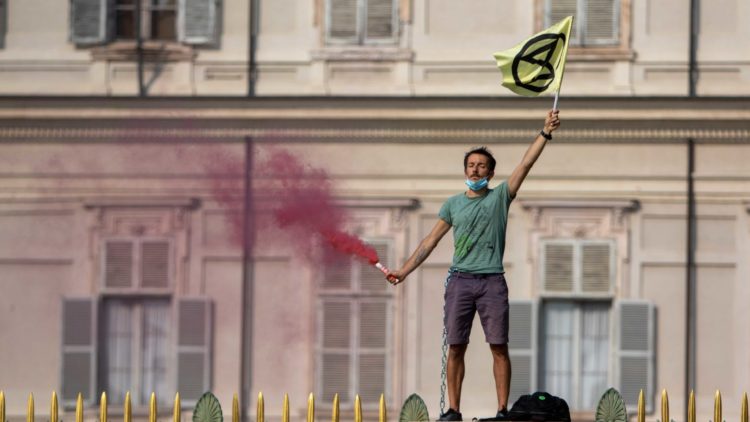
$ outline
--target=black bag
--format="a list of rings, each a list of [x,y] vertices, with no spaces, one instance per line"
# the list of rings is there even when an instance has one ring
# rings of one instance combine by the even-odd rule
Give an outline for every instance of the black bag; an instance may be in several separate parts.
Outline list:
[[[566,401],[561,398],[551,395],[545,392],[536,392],[532,394],[519,397],[513,405],[509,412],[509,420],[518,421],[570,421],[570,413]]]

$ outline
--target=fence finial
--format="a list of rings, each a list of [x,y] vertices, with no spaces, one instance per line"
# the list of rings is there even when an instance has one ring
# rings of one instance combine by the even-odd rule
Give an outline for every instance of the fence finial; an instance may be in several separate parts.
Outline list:
[[[714,413],[714,422],[722,422],[722,405],[721,394],[719,390],[716,390],[715,394]]]
[[[0,392],[0,422],[5,422],[5,398],[4,393],[1,389]]]
[[[76,408],[75,421],[78,422],[83,422],[84,418],[83,402],[82,395],[81,393],[78,393],[76,403]]]
[[[641,389],[639,394],[638,403],[638,407],[637,422],[645,422],[645,402],[643,389]]]
[[[173,410],[173,422],[181,422],[181,404],[180,395],[178,391],[175,395]]]
[[[385,401],[384,394],[381,394],[379,402],[379,422],[387,422],[387,414]]]
[[[259,391],[256,413],[256,421],[259,422],[264,422],[264,402],[263,393]]]
[[[339,422],[340,416],[340,409],[339,396],[337,392],[334,396],[333,402],[332,415],[332,422]]]
[[[106,391],[105,391],[101,393],[100,406],[100,422],[107,422],[107,398]]]
[[[745,391],[743,394],[741,405],[740,422],[748,422],[748,399],[747,394]]]
[[[33,395],[31,392],[29,395],[27,407],[27,422],[34,422],[34,402]]]
[[[359,394],[355,395],[355,399],[354,410],[355,414],[354,418],[354,422],[362,422],[362,413],[361,400]]]
[[[149,414],[149,422],[157,422],[157,410],[156,397],[155,392],[152,392],[150,397]]]
[[[669,406],[668,397],[666,389],[662,389],[661,406],[661,410],[662,422],[670,422],[669,413]]]
[[[131,422],[132,420],[132,408],[131,395],[129,391],[126,394],[124,406],[124,422]],[[79,421],[82,422],[84,421]]]
[[[289,422],[289,413],[290,415],[289,406],[289,398],[287,393],[284,394],[284,395],[282,411],[282,422]]]
[[[53,391],[52,394],[51,398],[50,411],[50,422],[58,422],[58,401],[57,396],[55,391]],[[4,422],[4,420],[0,418],[0,422]]]
[[[232,422],[240,422],[240,414],[238,397],[237,393],[234,393],[233,397],[232,408]]]
[[[689,398],[688,407],[688,412],[687,414],[688,422],[696,422],[696,412],[695,399],[695,395],[693,390],[691,390]]]
[[[311,392],[308,398],[307,420],[307,422],[314,422],[315,420],[315,413],[314,396]]]

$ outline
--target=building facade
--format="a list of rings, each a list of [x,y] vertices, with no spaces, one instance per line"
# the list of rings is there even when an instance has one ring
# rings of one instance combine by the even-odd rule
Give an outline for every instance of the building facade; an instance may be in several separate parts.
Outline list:
[[[722,390],[727,420],[736,417],[750,371],[750,326],[747,322],[750,185],[750,133],[748,4],[735,0],[699,9],[696,97],[689,98],[690,10],[684,3],[637,0],[530,1],[482,0],[462,3],[439,0],[220,0],[73,0],[52,5],[36,0],[0,1],[0,250],[0,388],[5,392],[9,419],[24,418],[28,392],[42,402],[55,389],[68,405],[80,391],[92,410],[104,390],[115,409],[129,390],[135,409],[145,409],[152,391],[166,409],[177,390],[188,407],[207,389],[215,393],[227,410],[235,392],[251,417],[258,390],[266,396],[266,417],[280,418],[283,393],[290,393],[293,418],[305,415],[307,394],[314,392],[322,419],[337,392],[346,416],[359,393],[367,416],[383,393],[393,416],[409,393],[421,394],[434,416],[440,404],[442,294],[453,251],[450,234],[406,283],[391,289],[376,270],[357,260],[322,261],[292,230],[269,229],[268,211],[284,193],[275,190],[287,180],[325,187],[346,219],[341,226],[372,244],[385,264],[399,267],[434,224],[444,199],[462,190],[462,156],[473,145],[488,145],[499,161],[494,182],[507,178],[542,124],[552,98],[524,99],[503,89],[491,53],[514,45],[565,15],[577,16],[560,101],[563,124],[532,171],[510,211],[505,266],[511,294],[512,397],[540,389],[566,398],[578,421],[592,419],[597,399],[610,385],[622,392],[632,413],[640,388],[645,391],[650,419],[657,419],[659,392],[666,388],[677,419],[685,407],[689,368],[693,366],[699,418],[711,416],[714,390]],[[466,416],[492,414],[496,405],[488,351],[477,320],[468,354],[462,409]],[[246,215],[255,228],[250,257],[242,255]],[[689,275],[695,269],[694,304],[688,309]],[[690,318],[695,318],[695,346],[686,341]],[[694,233],[687,215],[691,197],[695,205]],[[252,192],[252,213],[244,214],[246,192]],[[693,232],[696,246],[689,254],[688,234]],[[695,366],[687,363],[688,350],[694,350]]]

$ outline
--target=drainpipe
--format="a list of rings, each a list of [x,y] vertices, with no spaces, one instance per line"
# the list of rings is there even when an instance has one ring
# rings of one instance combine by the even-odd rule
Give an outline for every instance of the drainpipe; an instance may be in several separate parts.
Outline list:
[[[686,329],[685,388],[684,396],[686,401],[691,391],[696,388],[696,341],[697,329],[696,325],[697,315],[697,284],[695,259],[696,253],[696,235],[697,231],[696,202],[694,188],[695,151],[695,142],[693,138],[687,138],[688,153],[687,184],[687,234],[686,279]],[[698,79],[697,56],[697,49],[699,30],[699,0],[690,0],[690,32],[689,55],[689,89],[688,93],[690,98],[695,98]],[[683,419],[688,421],[687,406],[683,407],[687,410]]]
[[[146,94],[143,79],[143,70],[144,62],[143,58],[142,21],[142,0],[135,0],[135,26],[136,44],[137,66],[138,92],[138,97],[144,97]]]
[[[243,252],[241,314],[241,354],[240,358],[241,390],[240,404],[241,422],[249,421],[247,411],[251,402],[252,375],[253,297],[253,260],[252,255],[254,240],[254,222],[251,174],[252,176],[253,157],[252,153],[253,141],[251,137],[245,137],[245,144],[244,202],[243,211]]]
[[[259,16],[259,0],[250,0],[249,33],[248,69],[248,97],[253,97],[256,95],[257,67],[256,61],[257,39]]]

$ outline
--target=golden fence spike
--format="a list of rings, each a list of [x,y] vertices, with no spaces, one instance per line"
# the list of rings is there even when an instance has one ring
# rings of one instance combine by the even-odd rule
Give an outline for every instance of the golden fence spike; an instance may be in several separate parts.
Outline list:
[[[0,422],[5,422],[5,398],[4,393],[1,389],[0,392]]]
[[[669,415],[669,406],[668,397],[666,389],[662,389],[661,404],[661,410],[662,422],[670,422]]]
[[[258,398],[258,399],[256,411],[256,421],[259,422],[264,422],[264,402],[263,393],[259,391]]]
[[[722,405],[721,394],[719,390],[716,390],[715,394],[714,413],[714,422],[722,422]]]
[[[385,402],[384,394],[381,394],[379,402],[379,422],[387,422],[387,414]]]
[[[361,400],[359,395],[357,394],[355,397],[354,412],[355,410],[354,422],[362,422],[362,413]]]
[[[108,401],[106,391],[103,391],[101,395],[100,402],[100,422],[107,422],[108,414]]]
[[[289,413],[290,415],[289,406],[289,398],[287,393],[285,393],[284,396],[282,410],[282,422],[289,422]]]
[[[158,414],[157,416],[157,411],[156,396],[154,392],[152,392],[150,397],[149,412],[149,422],[157,422]]]
[[[310,393],[308,399],[307,420],[307,422],[314,422],[315,420],[315,412],[314,397],[313,393]]]
[[[82,393],[78,393],[76,403],[76,408],[75,421],[78,422],[83,422],[84,417]]]
[[[741,404],[740,421],[741,422],[748,422],[748,399],[747,394],[748,393],[744,392]]]
[[[693,390],[691,390],[689,398],[688,407],[688,411],[687,415],[688,419],[688,422],[696,422],[696,412],[695,399],[695,395]]]
[[[131,395],[129,391],[126,394],[124,405],[124,422],[131,422],[132,420],[132,408]]]
[[[178,391],[175,395],[173,411],[173,422],[180,422],[181,420],[181,404],[180,395]]]
[[[29,395],[27,407],[27,422],[34,422],[34,402],[33,395],[31,392]]]
[[[332,422],[339,422],[340,416],[340,409],[339,396],[337,392],[334,396],[333,402],[332,415]]]
[[[240,422],[240,414],[238,397],[237,393],[234,393],[233,397],[232,408],[232,422]]]
[[[645,401],[643,389],[641,389],[639,395],[638,401],[638,405],[637,422],[645,422]]]
[[[52,394],[51,398],[50,411],[50,417],[49,421],[52,422],[58,422],[58,401],[57,396],[55,391],[53,391]],[[0,422],[4,422],[1,418]]]

